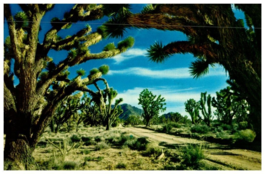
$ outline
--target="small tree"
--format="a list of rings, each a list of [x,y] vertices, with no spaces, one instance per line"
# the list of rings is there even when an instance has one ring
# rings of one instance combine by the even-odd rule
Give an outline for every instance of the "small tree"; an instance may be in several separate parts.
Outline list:
[[[203,93],[201,93],[200,106],[201,111],[204,118],[204,122],[209,126],[211,125],[212,114],[211,109],[211,98],[210,94],[207,96],[206,97],[207,92]],[[206,109],[206,104],[207,106],[208,109]]]
[[[152,94],[152,92],[147,89],[145,89],[140,93],[139,98],[139,102],[138,104],[142,105],[143,110],[144,112],[142,115],[144,119],[145,123],[146,121],[146,126],[148,126],[150,125],[149,121],[154,117],[158,117],[160,111],[161,112],[162,112],[166,110],[166,107],[163,106],[166,105],[165,101],[166,101],[160,94],[157,98],[157,96]]]
[[[73,115],[77,113],[78,110],[82,108],[82,106],[80,102],[80,98],[82,94],[83,93],[79,93],[68,97],[62,101],[60,103],[57,108],[55,113],[54,113],[52,118],[50,124],[51,131],[57,133],[62,125],[68,121]],[[56,123],[56,127],[54,127],[55,125]]]
[[[201,119],[199,115],[199,111],[200,107],[199,103],[197,102],[193,99],[190,99],[186,101],[185,104],[185,111],[189,113],[192,121],[192,124],[194,124],[199,120],[197,119]]]

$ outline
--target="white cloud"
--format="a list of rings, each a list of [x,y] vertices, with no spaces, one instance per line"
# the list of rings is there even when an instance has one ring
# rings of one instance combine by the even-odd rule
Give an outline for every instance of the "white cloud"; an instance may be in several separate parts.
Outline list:
[[[117,61],[114,63],[117,64],[118,64],[122,62],[123,61],[128,60],[134,58],[138,56],[145,56],[147,52],[145,49],[133,48],[134,49],[130,49],[123,53],[115,56],[114,55],[113,60]]]
[[[142,76],[146,77],[157,78],[179,79],[180,78],[192,78],[191,74],[190,76],[189,68],[178,68],[163,70],[153,70],[145,68],[137,67],[132,67],[134,68],[130,68],[122,70],[110,70],[108,74],[109,75],[119,74],[132,75]],[[226,75],[226,74],[222,67],[215,66],[217,67],[213,68],[209,68],[209,72],[208,74],[203,76],[204,77],[209,76],[213,76]]]
[[[185,112],[184,107],[184,102],[185,102],[189,99],[194,98],[197,102],[200,98],[200,92],[191,91],[196,89],[196,88],[176,89],[171,88],[173,87],[169,87],[165,86],[167,87],[153,88],[146,88],[150,91],[155,95],[160,95],[166,99],[167,108],[165,112],[163,113],[174,112],[178,112],[182,114],[183,115],[187,115],[189,114]],[[144,88],[136,87],[137,88],[127,90],[119,93],[117,97],[119,98],[123,98],[123,103],[126,103],[136,107],[141,108],[141,105],[138,105],[138,101],[139,95]],[[210,93],[212,97],[215,96],[215,93]]]

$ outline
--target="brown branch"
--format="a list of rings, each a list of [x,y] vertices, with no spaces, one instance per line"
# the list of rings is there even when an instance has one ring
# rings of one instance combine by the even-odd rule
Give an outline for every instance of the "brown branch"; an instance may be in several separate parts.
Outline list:
[[[208,60],[214,62],[218,62],[220,54],[219,56],[220,47],[216,44],[208,43],[210,44],[204,44],[206,43],[200,44],[193,44],[188,41],[179,41],[177,42],[173,42],[165,46],[164,47],[163,49],[166,54],[187,53],[199,54],[200,53],[204,55]]]
[[[128,24],[129,24],[135,27],[142,28],[154,28],[162,30],[171,30],[180,31],[188,35],[195,36],[193,35],[197,35],[197,33],[193,27],[189,27],[191,26],[195,26],[196,24],[181,18],[173,17],[167,15],[161,14],[134,14],[136,15],[132,15],[128,18],[127,19]]]

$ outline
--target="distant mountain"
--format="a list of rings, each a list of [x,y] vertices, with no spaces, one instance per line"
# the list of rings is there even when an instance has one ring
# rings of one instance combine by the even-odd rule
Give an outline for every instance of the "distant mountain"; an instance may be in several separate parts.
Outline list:
[[[119,118],[125,120],[131,115],[137,115],[141,116],[141,115],[143,112],[143,110],[138,108],[134,106],[132,106],[128,104],[124,104],[120,105],[124,112],[119,116]]]

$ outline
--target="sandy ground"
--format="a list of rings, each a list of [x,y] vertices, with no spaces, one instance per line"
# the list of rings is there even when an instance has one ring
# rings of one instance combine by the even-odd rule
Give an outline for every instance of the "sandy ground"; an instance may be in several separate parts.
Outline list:
[[[147,137],[149,140],[159,142],[165,142],[163,146],[169,145],[182,146],[188,144],[202,144],[205,149],[205,153],[207,157],[206,160],[209,163],[213,163],[213,164],[221,167],[226,170],[261,170],[261,153],[259,152],[243,149],[229,149],[222,145],[199,140],[170,135],[163,133],[159,133],[152,130],[145,129],[143,128],[127,127],[122,130],[128,131],[127,132],[131,133],[137,137]]]

